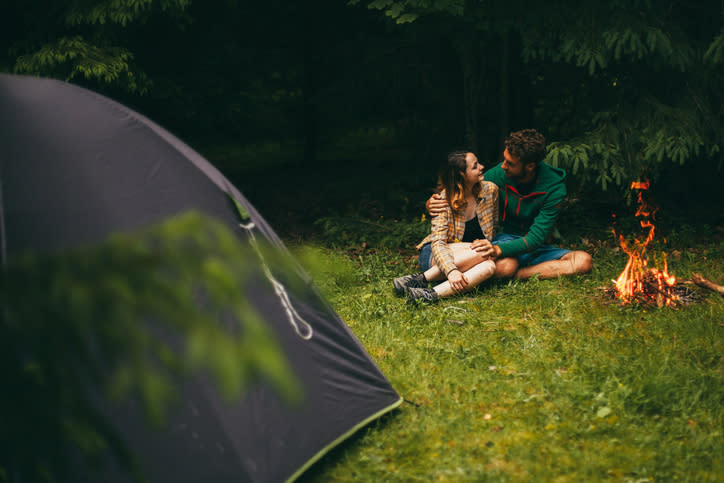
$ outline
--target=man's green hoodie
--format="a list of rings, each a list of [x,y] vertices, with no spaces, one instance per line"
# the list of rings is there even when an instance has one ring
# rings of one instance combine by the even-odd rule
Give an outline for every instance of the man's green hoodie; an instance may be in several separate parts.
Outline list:
[[[522,238],[500,244],[501,257],[516,257],[524,253],[533,251],[541,245],[546,243],[558,217],[561,203],[567,195],[564,179],[566,175],[564,170],[551,166],[541,161],[538,167],[537,177],[527,194],[521,193],[521,186],[507,177],[501,167],[502,163],[485,172],[485,180],[495,183],[500,189],[501,233],[521,236]]]

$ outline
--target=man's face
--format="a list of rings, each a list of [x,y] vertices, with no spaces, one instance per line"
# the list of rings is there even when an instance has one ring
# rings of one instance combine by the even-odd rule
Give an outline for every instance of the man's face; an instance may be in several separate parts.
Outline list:
[[[506,147],[503,154],[504,160],[502,166],[502,168],[508,178],[515,181],[525,180],[533,169],[535,167],[533,162],[525,165],[521,162],[520,157],[517,157],[510,154]]]

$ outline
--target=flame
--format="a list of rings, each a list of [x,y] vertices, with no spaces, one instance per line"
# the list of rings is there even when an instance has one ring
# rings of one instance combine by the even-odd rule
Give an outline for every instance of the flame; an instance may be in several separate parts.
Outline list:
[[[646,181],[636,181],[632,182],[630,190],[636,189],[643,190],[648,190],[650,186],[649,180],[644,180]]]
[[[615,286],[619,297],[623,303],[630,303],[637,295],[642,294],[647,298],[656,301],[657,305],[671,305],[679,299],[670,289],[676,284],[676,277],[668,273],[668,265],[665,252],[663,256],[663,268],[657,268],[656,258],[654,254],[654,267],[648,268],[649,258],[647,252],[647,248],[654,238],[655,230],[654,219],[657,209],[646,202],[643,196],[643,192],[649,189],[649,180],[631,183],[631,189],[639,190],[637,197],[638,207],[635,216],[641,217],[640,224],[643,230],[648,230],[645,239],[636,238],[631,245],[622,234],[618,235],[619,243],[622,249],[629,257],[625,267],[615,282]]]

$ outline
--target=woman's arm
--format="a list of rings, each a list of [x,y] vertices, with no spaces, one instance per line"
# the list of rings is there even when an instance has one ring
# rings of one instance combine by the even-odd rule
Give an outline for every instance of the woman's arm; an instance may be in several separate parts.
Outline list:
[[[431,249],[433,258],[436,264],[447,278],[451,271],[458,269],[454,262],[453,254],[448,245],[448,241],[450,226],[452,219],[452,211],[448,208],[439,215],[433,218],[431,232]]]
[[[448,281],[452,289],[457,292],[462,292],[468,287],[469,281],[465,274],[460,271],[456,269],[451,271],[448,275]]]

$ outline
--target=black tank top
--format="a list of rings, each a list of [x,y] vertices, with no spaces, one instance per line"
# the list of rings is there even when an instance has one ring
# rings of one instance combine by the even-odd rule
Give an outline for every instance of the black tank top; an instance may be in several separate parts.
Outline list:
[[[471,242],[477,239],[486,239],[481,229],[481,228],[476,215],[473,218],[467,221],[465,225],[465,229],[462,241],[465,242]]]

